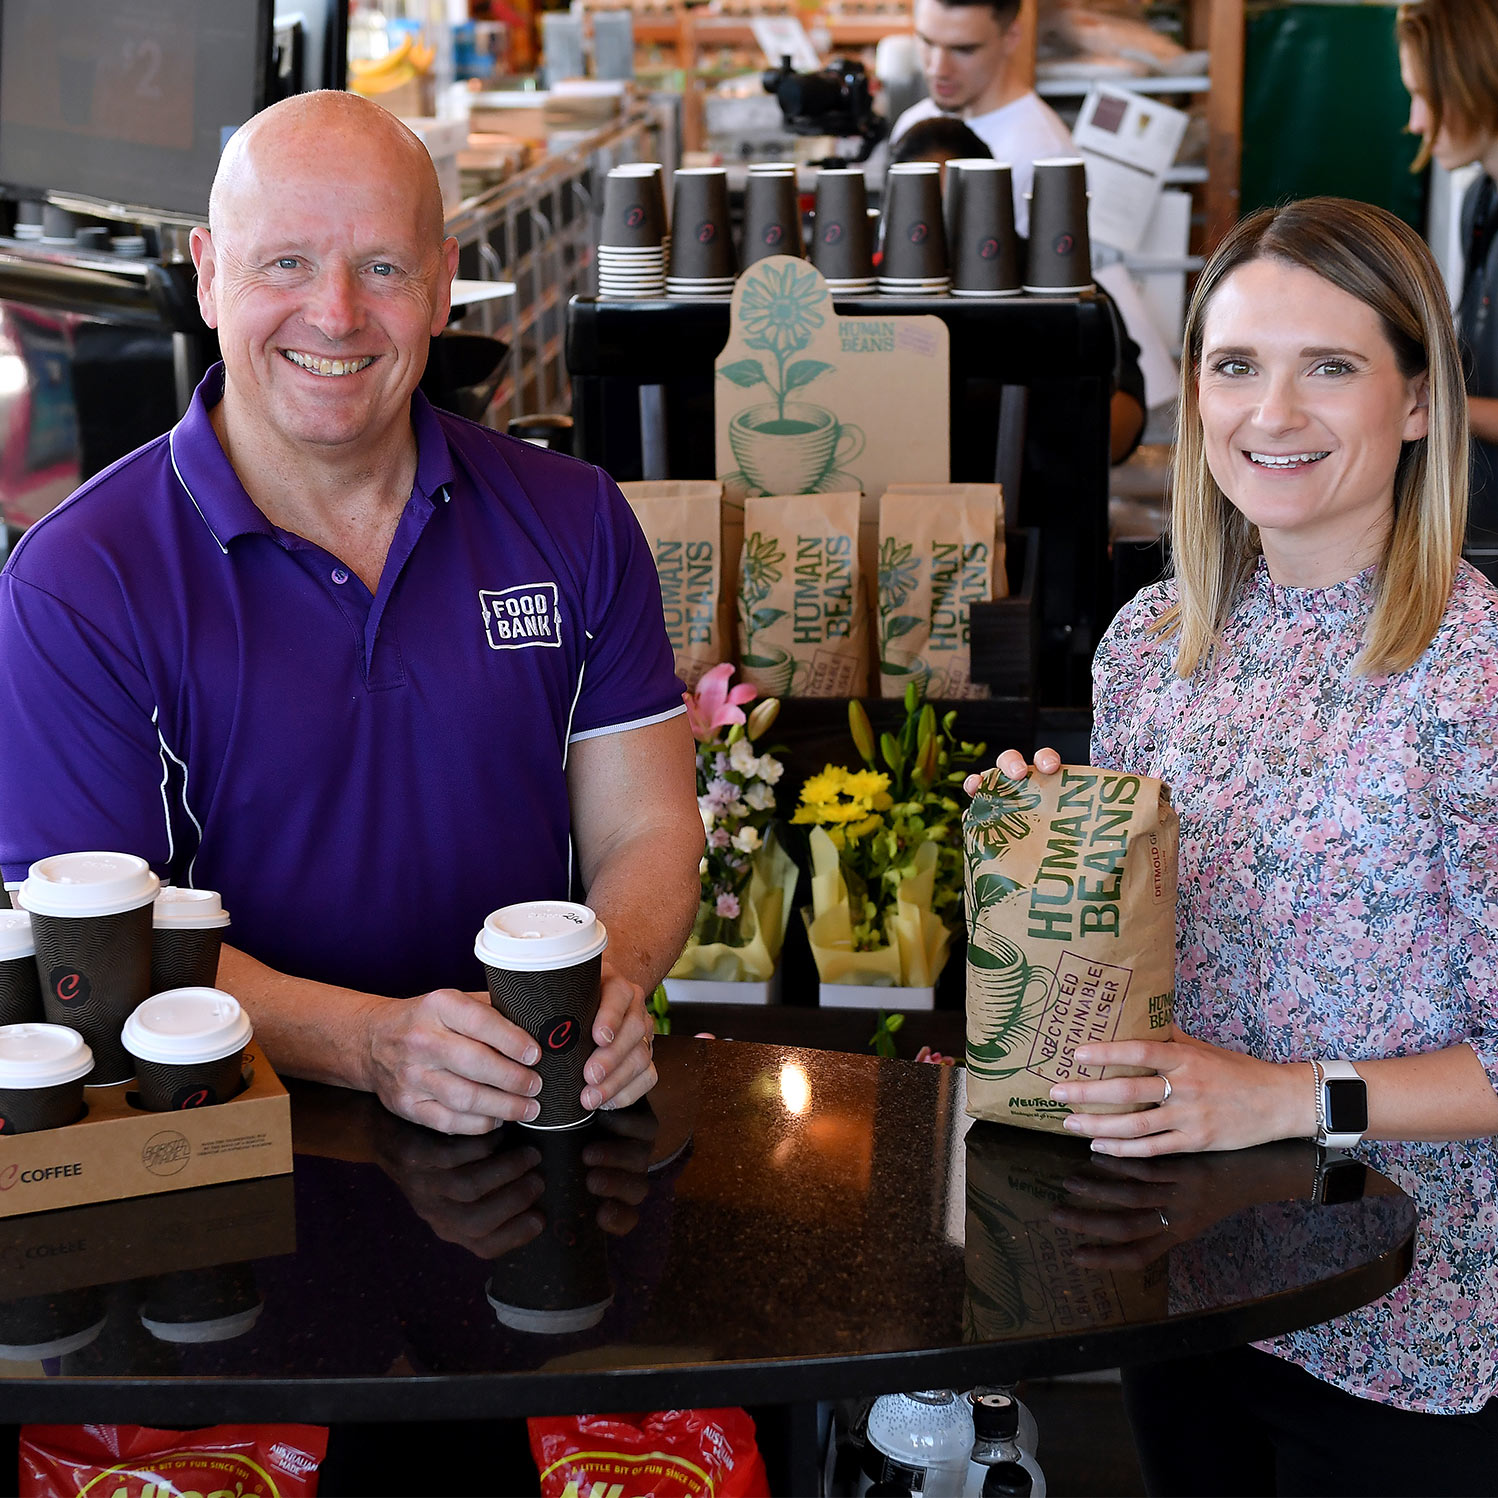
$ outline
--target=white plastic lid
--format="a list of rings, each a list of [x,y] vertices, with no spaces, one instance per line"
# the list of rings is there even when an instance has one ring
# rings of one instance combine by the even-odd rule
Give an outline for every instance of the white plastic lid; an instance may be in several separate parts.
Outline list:
[[[222,908],[221,897],[217,891],[163,886],[155,900],[153,908],[153,925],[160,929],[185,929],[225,927],[229,925],[229,914]]]
[[[107,1320],[107,1316],[83,1330],[45,1343],[22,1345],[5,1344],[0,1346],[0,1361],[33,1362],[65,1356],[70,1353],[80,1350],[98,1338]]]
[[[612,1294],[600,1302],[575,1308],[548,1310],[517,1306],[496,1299],[492,1293],[486,1292],[486,1297],[500,1324],[514,1330],[532,1334],[559,1335],[575,1333],[590,1329],[601,1321],[613,1302]]]
[[[86,1076],[93,1068],[93,1052],[77,1032],[64,1026],[42,1023],[25,1023],[0,1027],[0,1089],[37,1089],[62,1085]]]
[[[121,1039],[126,1050],[137,1059],[167,1065],[192,1064],[216,1060],[243,1048],[251,1039],[252,1025],[236,999],[221,990],[205,987],[183,987],[151,997],[136,1008],[124,1024]]]
[[[563,901],[535,901],[506,906],[490,914],[476,940],[475,953],[481,962],[499,968],[528,971],[542,971],[578,964],[599,954],[607,947],[607,930],[587,905]]]
[[[263,1310],[263,1300],[249,1307],[215,1319],[183,1322],[161,1321],[147,1317],[143,1309],[139,1316],[141,1324],[153,1337],[165,1342],[183,1344],[204,1344],[228,1340],[243,1334],[252,1328]]]
[[[161,884],[144,859],[128,854],[105,852],[82,852],[57,855],[34,862],[19,890],[19,902],[24,909],[39,914],[64,917],[89,917],[119,914],[153,902]]]
[[[23,910],[0,909],[0,962],[34,955],[34,940],[32,935],[29,914]]]

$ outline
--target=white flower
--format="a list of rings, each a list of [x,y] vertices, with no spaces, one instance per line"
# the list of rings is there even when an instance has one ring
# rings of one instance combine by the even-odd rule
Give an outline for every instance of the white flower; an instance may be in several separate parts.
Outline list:
[[[746,854],[754,852],[761,845],[761,839],[758,831],[752,826],[744,826],[732,837],[732,843],[735,849]]]
[[[751,743],[746,739],[739,739],[731,746],[729,754],[730,765],[733,770],[746,777],[752,776],[756,773],[758,762]]]
[[[773,785],[778,782],[783,773],[783,765],[771,755],[762,755],[759,760],[757,771],[760,778],[768,784]]]
[[[705,833],[712,831],[715,824],[715,814],[717,803],[710,797],[702,796],[698,798],[699,811]]]
[[[708,869],[708,859],[704,856],[699,863],[699,876],[706,876]]]
[[[724,809],[727,817],[734,819],[742,819],[748,816],[750,809],[746,802],[741,799],[736,799]]]
[[[749,806],[756,811],[772,810],[775,804],[775,795],[770,786],[761,781],[757,781],[746,790],[744,798]]]

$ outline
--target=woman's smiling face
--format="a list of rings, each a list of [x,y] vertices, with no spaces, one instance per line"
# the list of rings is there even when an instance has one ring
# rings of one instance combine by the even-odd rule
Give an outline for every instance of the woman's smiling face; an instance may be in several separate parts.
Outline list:
[[[1277,557],[1316,557],[1328,562],[1346,552],[1347,577],[1375,559],[1392,519],[1394,481],[1402,444],[1427,434],[1426,379],[1402,374],[1379,316],[1372,308],[1308,269],[1273,259],[1257,259],[1239,266],[1220,283],[1205,311],[1197,392],[1208,467],[1223,494],[1258,530],[1273,572]]]

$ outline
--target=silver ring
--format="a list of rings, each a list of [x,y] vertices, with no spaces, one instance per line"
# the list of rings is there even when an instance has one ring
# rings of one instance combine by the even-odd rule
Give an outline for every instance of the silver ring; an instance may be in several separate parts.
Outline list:
[[[1163,1207],[1157,1207],[1157,1212],[1163,1230],[1169,1231],[1171,1226],[1170,1221]]]
[[[1170,1100],[1173,1091],[1171,1081],[1167,1075],[1162,1074],[1162,1079],[1164,1083],[1164,1091],[1158,1105],[1162,1105]]]

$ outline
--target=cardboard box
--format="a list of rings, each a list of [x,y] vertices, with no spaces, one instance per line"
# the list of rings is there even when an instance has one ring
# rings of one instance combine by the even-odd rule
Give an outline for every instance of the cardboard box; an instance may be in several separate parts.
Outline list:
[[[252,1043],[244,1055],[252,1080],[234,1100],[216,1106],[165,1113],[148,1112],[132,1106],[132,1084],[85,1089],[86,1117],[68,1127],[0,1138],[0,1218],[286,1173],[293,1169],[289,1097],[259,1048]]]

